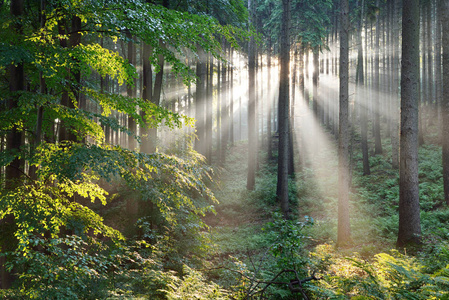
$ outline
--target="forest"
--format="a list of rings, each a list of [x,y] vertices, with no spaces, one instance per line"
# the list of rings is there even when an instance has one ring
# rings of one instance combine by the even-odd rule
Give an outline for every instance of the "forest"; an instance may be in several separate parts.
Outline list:
[[[0,299],[409,299],[449,299],[449,0],[30,0],[0,0]]]

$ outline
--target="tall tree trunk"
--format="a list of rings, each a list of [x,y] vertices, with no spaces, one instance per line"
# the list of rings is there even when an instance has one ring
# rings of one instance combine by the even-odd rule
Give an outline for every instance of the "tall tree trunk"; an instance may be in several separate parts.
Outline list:
[[[163,55],[158,55],[157,66],[157,72],[154,78],[154,87],[153,84],[153,72],[150,60],[152,53],[152,48],[150,45],[144,44],[142,54],[142,66],[143,70],[142,81],[142,98],[159,106],[161,97],[164,72],[164,63],[165,63]],[[154,153],[157,149],[157,137],[158,131],[156,127],[152,128],[146,128],[142,125],[141,130],[141,134],[147,135],[142,139],[141,152],[146,153]],[[159,45],[164,48],[165,46],[161,40]],[[147,118],[151,116],[144,116],[144,112],[141,112],[142,117]]]
[[[393,66],[392,70],[393,74],[393,78],[392,80],[393,86],[392,103],[393,101],[392,118],[391,135],[392,153],[392,166],[395,170],[399,168],[399,101],[399,84],[400,52],[400,47],[398,39],[396,38],[400,33],[400,0],[393,0],[393,7],[394,5],[393,14],[393,42],[392,46],[393,50]]]
[[[385,94],[385,111],[384,115],[386,127],[386,136],[390,138],[392,122],[391,116],[393,111],[392,104],[392,89],[391,80],[392,68],[391,64],[392,60],[391,41],[391,16],[393,11],[392,0],[388,0],[383,23],[384,24],[383,51],[383,78]]]
[[[443,157],[443,176],[445,200],[447,205],[449,205],[449,0],[439,0],[442,13],[441,17],[442,31],[443,59],[442,58],[443,70],[443,76],[442,111],[442,118],[443,126],[442,135]]]
[[[69,39],[69,47],[75,47],[80,44],[81,40],[81,35],[79,31],[81,28],[81,20],[78,16],[73,16],[71,22],[71,32]],[[77,87],[73,88],[74,92],[75,99],[70,99],[68,90],[63,92],[61,100],[61,105],[68,107],[70,109],[75,109],[75,103],[78,104],[79,100],[79,94],[77,90],[76,92]],[[60,126],[59,141],[76,141],[77,138],[73,131],[65,124],[61,123]],[[80,82],[80,72],[78,71],[70,70],[75,80],[79,84]],[[67,39],[61,39],[60,44],[63,49],[67,47]],[[61,34],[66,34],[66,30],[65,26],[60,27],[59,29]]]
[[[156,74],[154,78],[154,86],[152,91],[152,95],[151,102],[157,105],[160,105],[164,75],[164,68],[165,60],[163,55],[159,53],[158,58],[158,69]],[[150,147],[150,154],[156,151],[158,132],[157,128],[149,128],[149,141],[151,142]],[[160,46],[165,49],[166,45],[160,40]]]
[[[9,68],[9,89],[12,94],[7,100],[7,109],[11,110],[18,108],[18,97],[17,92],[24,90],[25,84],[24,67],[22,62],[15,65],[11,64]],[[2,242],[0,245],[0,250],[2,253],[13,250],[10,246],[16,243],[13,233],[14,223],[14,219],[12,215],[8,215],[0,220],[0,226],[3,232]],[[22,161],[19,157],[15,157],[13,161],[5,168],[5,189],[14,189],[19,183],[20,178],[23,172],[23,165]],[[17,126],[13,126],[7,134],[6,141],[6,151],[19,151],[22,144],[22,131]],[[0,256],[0,284],[2,289],[10,288],[13,280],[13,276],[5,267],[6,260],[4,256]],[[10,4],[10,11],[13,17],[20,17],[24,12],[24,2],[21,0],[13,0]],[[18,21],[17,23],[13,23],[11,30],[21,34],[23,28]]]
[[[196,85],[196,93],[195,114],[196,122],[197,138],[195,144],[195,150],[203,155],[205,151],[205,113],[204,106],[206,94],[206,60],[204,50],[198,47],[198,59],[196,69],[197,80]]]
[[[419,83],[419,17],[419,0],[403,0],[402,39],[403,46],[402,51],[401,88],[401,121],[400,144],[400,187],[399,210],[399,228],[397,246],[402,247],[411,244],[418,244],[421,240],[418,170],[418,107],[420,90]]]
[[[127,55],[128,53],[128,60],[131,65],[136,66],[136,52],[133,39],[131,34],[128,31],[127,36],[129,40],[128,43]],[[133,117],[129,116],[128,117],[128,127],[130,131],[137,135],[137,126],[135,121]],[[134,81],[134,85],[128,84],[127,87],[127,96],[130,97],[135,98],[136,96],[136,86]],[[128,138],[128,145],[129,149],[133,151],[136,150],[137,144],[135,139],[133,135],[129,135]]]
[[[272,43],[271,34],[269,31],[268,35],[267,58],[267,93],[268,97],[267,108],[267,148],[268,158],[270,161],[273,157],[272,140],[272,121],[271,123],[272,107],[273,101],[271,93],[271,72],[272,64],[271,59]]]
[[[286,220],[289,216],[288,180],[289,130],[289,81],[290,47],[289,40],[290,18],[290,0],[283,0],[282,2],[283,12],[281,32],[280,73],[279,96],[278,114],[279,134],[278,167],[277,195],[283,215]]]
[[[443,84],[442,79],[442,64],[441,57],[442,53],[441,51],[442,47],[442,43],[441,39],[442,29],[441,16],[443,12],[441,8],[441,0],[436,0],[435,24],[435,95],[437,118],[437,128],[441,128],[441,111],[442,89]],[[441,130],[440,132],[437,134],[441,134]]]
[[[255,87],[255,54],[256,56],[255,47],[255,37],[251,35],[248,47],[248,98],[249,96],[248,103],[248,159],[247,188],[249,190],[254,190],[255,186],[255,177],[257,153],[257,148],[253,147],[257,144],[256,127],[256,110]],[[248,0],[248,4],[249,18],[248,22],[250,27],[252,26],[254,21],[255,7],[253,0]]]
[[[142,82],[142,90],[141,94],[143,99],[147,101],[153,101],[153,76],[152,67],[150,62],[150,58],[152,51],[151,46],[145,43],[143,46],[142,61],[143,67]],[[155,129],[145,128],[147,127],[143,126],[141,128],[142,143],[141,141],[141,152],[146,153],[154,153],[156,150],[156,142],[155,140],[156,136],[154,133]],[[146,117],[143,111],[141,113],[142,117]]]
[[[338,166],[339,189],[338,196],[338,222],[337,245],[343,246],[351,242],[351,236],[349,210],[349,188],[350,184],[349,179],[349,138],[350,134],[349,125],[348,95],[349,67],[349,9],[348,0],[340,0],[341,13],[340,40],[340,94],[339,129],[338,154],[339,159]]]
[[[304,46],[302,42],[301,42],[299,46],[299,62],[298,67],[299,71],[298,78],[298,84],[300,95],[300,97],[301,101],[306,101],[305,94],[305,87],[304,68],[305,68],[304,61]],[[308,105],[307,108],[308,110]]]
[[[373,88],[375,93],[378,93],[373,97],[374,101],[374,126],[373,131],[374,129],[375,147],[375,154],[382,154],[382,148],[380,130],[380,112],[381,108],[379,96],[380,94],[380,73],[379,75],[380,68],[379,64],[380,56],[379,54],[380,50],[380,18],[378,15],[376,18],[376,33],[374,51],[375,49],[374,66],[374,73]],[[377,0],[377,5],[379,8],[379,0]]]
[[[42,130],[44,111],[44,107],[41,105],[37,107],[37,113],[36,124],[33,139],[33,149],[35,149],[40,145],[42,137]],[[40,19],[40,28],[44,28],[46,20],[45,10],[46,8],[46,4],[44,0],[40,0],[40,5],[39,13]],[[46,82],[42,71],[40,71],[39,74],[40,87],[39,91],[42,96],[46,93]],[[29,177],[35,180],[37,179],[36,174],[37,166],[30,166],[29,171]]]
[[[229,115],[228,86],[228,79],[227,81],[228,67],[225,63],[222,68],[222,95],[221,120],[222,124],[221,129],[221,134],[220,165],[223,166],[226,160],[226,153],[228,144],[229,136]],[[222,46],[224,53],[224,58],[228,59],[227,45],[225,41],[223,41],[223,46]]]
[[[294,156],[294,146],[293,148],[295,137],[293,131],[295,127],[295,117],[296,95],[297,72],[298,66],[298,50],[296,45],[293,58],[293,63],[291,88],[289,87],[290,92],[291,90],[291,96],[289,102],[289,119],[290,117],[289,124],[289,139],[288,146],[289,150],[288,159],[289,160],[288,165],[288,175],[295,175]]]
[[[319,50],[318,46],[312,49],[313,55],[313,72],[312,76],[313,88],[313,110],[314,114],[317,119],[318,122],[322,121],[321,120],[321,104],[318,95],[318,89],[319,67]]]
[[[435,116],[434,111],[435,106],[434,105],[434,99],[433,86],[434,82],[433,75],[433,58],[432,54],[433,52],[432,47],[433,49],[432,30],[432,22],[431,18],[432,12],[432,6],[430,0],[426,5],[426,21],[427,25],[426,29],[427,43],[426,47],[427,55],[427,71],[426,78],[427,93],[428,99],[427,97],[426,118],[426,128],[428,128],[433,122]]]
[[[231,63],[231,67],[229,69],[229,85],[228,83],[229,91],[229,141],[233,146],[235,141],[234,132],[234,66],[234,59],[233,61],[234,53],[234,48],[230,47],[230,57],[229,59]]]
[[[422,58],[421,61],[422,68],[420,68],[421,73],[420,88],[420,99],[418,107],[419,107],[418,112],[418,124],[419,128],[418,137],[418,142],[420,146],[425,143],[424,139],[424,135],[426,130],[425,125],[425,119],[427,97],[426,93],[427,93],[426,83],[427,67],[427,60],[426,58],[427,52],[425,48],[427,38],[425,28],[426,25],[424,15],[425,7],[423,4],[423,8],[421,11],[421,38],[420,36]]]
[[[221,124],[222,126],[221,119],[221,100],[222,96],[221,79],[221,68],[222,64],[220,60],[218,60],[217,63],[217,89],[216,96],[217,94],[216,117],[217,128],[216,131],[216,139],[217,143],[216,148],[216,153],[217,161],[221,160],[220,156],[221,154]]]
[[[206,125],[205,134],[205,148],[206,146],[205,155],[208,163],[211,164],[212,162],[212,143],[213,123],[212,108],[213,86],[213,78],[214,60],[213,56],[209,54],[209,67],[207,85],[207,95],[205,104],[206,122],[205,127]]]
[[[357,99],[359,99],[360,115],[361,141],[361,146],[363,161],[363,175],[369,175],[370,173],[369,159],[368,148],[368,133],[367,110],[367,103],[364,90],[364,65],[362,33],[363,28],[364,6],[364,0],[362,0],[361,9],[361,13],[360,18],[358,22],[357,43],[358,54],[357,67],[356,77],[357,91]]]
[[[259,151],[260,139],[260,126],[259,122],[260,102],[259,98],[260,96],[260,82],[258,74],[259,75],[260,74],[259,70],[258,49],[257,42],[255,45],[255,101],[255,127],[256,137],[254,142],[255,142],[254,146],[256,154],[256,173],[259,169],[260,165],[260,155]],[[257,24],[257,14],[255,11],[255,24]],[[256,7],[257,5],[257,0],[256,0],[254,4]],[[256,28],[256,34],[258,34],[257,27]]]

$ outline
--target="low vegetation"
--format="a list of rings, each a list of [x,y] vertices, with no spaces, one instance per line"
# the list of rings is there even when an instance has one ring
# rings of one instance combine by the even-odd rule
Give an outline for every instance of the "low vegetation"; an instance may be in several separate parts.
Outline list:
[[[232,147],[226,165],[213,173],[192,150],[185,149],[174,156],[136,157],[130,152],[121,153],[129,158],[159,160],[158,169],[127,177],[113,176],[107,181],[92,177],[77,185],[68,185],[62,181],[25,187],[34,193],[53,194],[53,202],[33,202],[19,189],[9,199],[16,201],[17,209],[13,213],[18,221],[8,229],[15,232],[16,243],[7,254],[9,260],[8,267],[17,277],[12,288],[1,291],[4,299],[186,299],[332,299],[446,299],[449,295],[449,246],[447,242],[449,211],[443,202],[440,165],[441,151],[437,145],[425,145],[420,150],[420,189],[424,243],[420,249],[394,249],[394,242],[397,235],[398,173],[389,166],[389,153],[371,158],[372,175],[362,177],[359,153],[354,154],[353,188],[351,195],[351,216],[353,244],[346,248],[336,248],[336,179],[332,174],[322,177],[330,165],[311,169],[311,161],[303,161],[291,181],[289,195],[294,217],[290,220],[283,219],[275,196],[276,184],[275,161],[267,161],[261,152],[256,189],[250,192],[245,187],[245,165],[240,163],[246,154],[246,143],[239,143]],[[98,193],[79,196],[85,184],[98,184]],[[332,150],[324,149],[317,158],[333,154]],[[91,203],[89,198],[96,197],[105,203]],[[59,149],[54,149],[48,160],[57,154]],[[152,176],[152,180],[144,180],[145,173]],[[72,190],[76,192],[78,199],[74,203]],[[130,211],[129,202],[139,209]],[[39,175],[46,175],[44,167]]]

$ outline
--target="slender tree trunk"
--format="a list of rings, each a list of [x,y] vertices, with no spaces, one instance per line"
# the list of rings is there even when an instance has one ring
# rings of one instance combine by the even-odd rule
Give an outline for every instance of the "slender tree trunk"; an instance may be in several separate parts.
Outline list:
[[[143,67],[142,81],[143,79],[142,88],[142,98],[148,101],[153,101],[153,76],[152,67],[149,59],[151,55],[152,50],[150,45],[144,44],[143,47]],[[156,135],[155,133],[156,129],[152,129],[141,126],[141,135],[143,135],[141,147],[141,152],[146,153],[154,153],[156,150]],[[142,117],[146,117],[143,111],[141,113]]]
[[[296,95],[297,72],[298,66],[298,51],[296,45],[295,48],[293,62],[292,79],[291,88],[289,87],[290,92],[291,90],[291,97],[289,101],[289,111],[290,109],[289,116],[289,140],[288,145],[289,149],[288,160],[289,160],[288,165],[288,175],[292,176],[295,174],[294,155],[294,146],[293,148],[295,137],[293,131],[295,127],[295,117]]]
[[[433,58],[432,54],[433,52],[432,47],[433,49],[432,30],[432,19],[431,21],[432,7],[430,0],[426,5],[426,15],[427,23],[426,28],[427,44],[426,48],[427,54],[427,77],[426,81],[428,100],[427,99],[426,118],[426,128],[433,124],[434,117],[436,116],[434,113],[434,99],[433,86],[434,82],[433,73]]]
[[[393,50],[393,69],[392,67],[393,77],[392,81],[393,85],[393,91],[392,100],[393,104],[392,115],[393,120],[391,128],[392,160],[392,166],[395,170],[399,168],[399,101],[399,84],[400,52],[399,47],[400,49],[399,41],[395,37],[399,36],[400,32],[400,28],[399,24],[400,20],[400,0],[393,0],[394,9],[393,10],[393,42],[392,46]]]
[[[439,0],[442,13],[441,15],[442,33],[443,57],[442,61],[443,67],[443,76],[442,111],[442,116],[443,128],[442,132],[443,162],[443,174],[444,192],[446,204],[449,205],[449,0]]]
[[[256,154],[256,173],[259,169],[260,165],[260,155],[259,151],[260,143],[260,125],[259,121],[260,121],[259,115],[260,109],[260,82],[259,77],[260,71],[259,73],[258,47],[256,42],[255,47],[255,101],[255,131],[256,135],[255,142],[254,146]],[[257,24],[257,15],[256,11],[254,15],[255,17],[255,24]],[[257,0],[254,1],[254,6],[257,6]],[[256,34],[258,33],[256,27]]]
[[[257,153],[257,148],[253,147],[257,144],[256,127],[256,115],[255,82],[255,39],[252,35],[249,42],[248,57],[248,92],[249,96],[248,103],[248,160],[247,187],[248,190],[254,190],[255,186],[255,177]],[[248,19],[249,26],[252,26],[254,19],[255,9],[254,0],[248,0],[249,21]]]
[[[289,216],[288,181],[288,157],[289,153],[288,149],[289,145],[289,69],[290,57],[289,53],[290,49],[289,39],[290,15],[290,0],[283,0],[282,2],[283,12],[281,32],[281,44],[280,61],[281,67],[280,74],[278,116],[279,130],[278,180],[277,185],[277,197],[280,203],[282,212],[286,220]]]
[[[136,66],[136,51],[132,37],[132,36],[128,31],[127,36],[129,40],[128,43],[128,50],[127,48],[128,54],[128,60],[131,65]],[[137,125],[133,117],[129,116],[128,117],[128,127],[130,131],[137,135]],[[134,81],[134,85],[127,85],[127,96],[133,98],[137,97],[136,96],[136,84]],[[129,135],[128,138],[128,145],[129,149],[133,151],[136,150],[137,144],[135,139],[133,135]]]
[[[11,64],[9,68],[9,89],[12,94],[7,100],[7,109],[11,110],[18,108],[18,95],[15,93],[24,90],[25,84],[24,67],[22,62],[15,65]],[[12,190],[20,184],[19,180],[23,172],[23,165],[22,161],[19,157],[15,157],[13,161],[5,168],[5,188]],[[17,244],[13,234],[14,218],[12,215],[8,215],[0,220],[0,227],[3,233],[2,243],[0,245],[0,251],[3,253],[7,251],[11,251],[11,245]],[[17,126],[13,126],[7,134],[6,141],[6,151],[19,151],[22,144],[22,131]],[[0,284],[2,289],[10,288],[13,280],[13,276],[5,267],[6,260],[4,256],[0,256]],[[24,12],[24,2],[21,0],[13,0],[10,4],[10,11],[13,17],[20,17]],[[16,25],[12,25],[11,30],[21,34],[23,28],[18,21]]]
[[[309,47],[305,48],[305,53],[304,51],[305,57],[305,67],[304,72],[305,70],[305,78],[308,79],[309,77],[309,52],[310,52],[308,48]]]
[[[222,96],[221,79],[221,68],[222,64],[219,59],[217,62],[217,95],[216,120],[217,124],[216,135],[217,144],[216,147],[216,151],[217,161],[221,160],[220,156],[221,154],[221,124],[222,126],[220,114],[221,116],[221,100]]]
[[[418,169],[418,107],[420,91],[419,80],[419,0],[403,0],[402,39],[403,46],[402,51],[401,90],[401,122],[400,145],[400,188],[399,211],[399,228],[397,246],[402,247],[411,244],[419,244],[421,239]]]
[[[385,90],[385,100],[386,112],[384,113],[386,126],[386,136],[391,138],[391,132],[392,120],[391,116],[393,111],[392,104],[392,89],[391,80],[392,68],[391,63],[392,59],[391,42],[391,16],[393,11],[392,0],[388,0],[384,19],[384,32],[383,55],[383,79]]]
[[[259,64],[260,64],[259,71],[258,81],[261,88],[258,89],[258,99],[260,99],[258,102],[258,128],[259,128],[258,133],[259,138],[258,145],[258,159],[260,163],[260,152],[259,150],[263,148],[265,144],[264,127],[264,103],[265,98],[264,94],[265,88],[263,78],[263,58],[262,51],[260,51]],[[258,168],[259,170],[259,166],[258,164]]]
[[[375,92],[380,94],[380,73],[379,75],[380,68],[379,64],[380,56],[379,54],[380,50],[380,18],[381,17],[377,16],[376,21],[376,33],[374,51],[375,49],[374,66],[374,73],[373,88]],[[373,131],[374,129],[375,149],[375,154],[382,154],[382,148],[380,130],[380,112],[381,108],[379,96],[376,95],[373,97],[374,101],[374,126]],[[377,6],[379,6],[379,0],[377,2]]]
[[[234,130],[234,59],[233,61],[234,54],[234,50],[231,46],[230,49],[230,58],[231,66],[229,69],[229,77],[230,75],[229,84],[229,141],[233,146],[235,141]]]
[[[204,50],[198,47],[198,59],[196,69],[197,80],[196,85],[196,91],[195,114],[196,122],[197,138],[195,144],[195,150],[200,153],[204,155],[205,153],[205,111],[204,106],[206,94],[206,77],[207,73],[206,66],[206,59],[205,55]]]
[[[420,67],[421,75],[420,73],[421,78],[420,83],[420,98],[418,106],[419,107],[418,112],[418,127],[419,125],[418,139],[419,147],[425,143],[424,139],[424,135],[426,130],[425,126],[425,122],[426,104],[427,98],[426,91],[427,93],[426,83],[427,65],[427,61],[426,57],[427,53],[425,47],[427,37],[425,30],[425,20],[424,16],[423,11],[425,11],[425,6],[421,13],[420,17],[421,19],[421,38],[420,36],[422,59],[420,56],[422,69]]]
[[[152,50],[150,46],[145,46],[143,53],[144,53],[143,61],[143,84],[144,88],[142,92],[142,98],[149,100],[154,104],[159,106],[161,98],[163,81],[164,75],[164,62],[165,64],[164,56],[160,54],[158,56],[156,75],[154,77],[154,87],[153,84],[153,74],[152,67],[149,60]],[[153,153],[157,151],[158,129],[155,127],[147,129],[148,134],[147,138],[143,140],[142,148],[144,153]],[[165,44],[160,40],[160,46],[165,49]],[[148,118],[149,116],[145,116]]]
[[[363,28],[364,6],[364,0],[362,0],[361,8],[361,13],[358,26],[357,39],[358,58],[357,63],[357,74],[356,78],[357,88],[357,99],[359,99],[360,115],[361,141],[361,146],[363,161],[363,175],[370,175],[369,157],[368,150],[368,133],[367,110],[367,103],[363,87],[364,87],[364,65],[362,33]]]
[[[272,68],[271,55],[272,45],[271,34],[269,31],[268,35],[268,39],[267,60],[267,92],[268,98],[267,96],[268,101],[267,106],[267,146],[268,158],[270,161],[273,157],[272,140],[272,121],[271,123],[272,107],[273,101],[271,93],[271,70]]]
[[[209,70],[207,84],[207,98],[205,103],[206,119],[206,130],[205,134],[206,134],[205,146],[206,148],[205,155],[208,162],[210,165],[212,162],[212,136],[213,128],[212,107],[213,85],[213,78],[214,60],[213,56],[209,54]]]
[[[36,123],[33,140],[33,149],[35,149],[40,145],[42,138],[42,130],[44,111],[44,107],[41,105],[37,107],[37,114]],[[45,12],[46,4],[44,0],[41,0],[39,13],[40,17],[40,26],[42,29],[45,25],[46,19]],[[39,73],[40,88],[39,91],[42,96],[46,93],[46,84],[45,79],[41,70]],[[36,175],[37,167],[35,166],[30,166],[29,171],[29,177],[35,180],[37,179]]]
[[[320,123],[321,120],[320,116],[321,112],[321,105],[319,102],[318,89],[319,67],[319,51],[318,47],[315,47],[312,52],[313,52],[313,67],[314,67],[312,76],[313,88],[313,111],[315,116]]]
[[[221,129],[221,144],[220,165],[223,166],[226,160],[226,154],[229,138],[229,110],[228,91],[229,87],[228,86],[227,73],[228,75],[228,68],[225,63],[222,68],[222,96],[221,119],[222,124]],[[229,58],[228,55],[227,48],[228,48],[225,41],[223,41],[223,46],[224,56],[227,60]]]
[[[441,37],[442,31],[442,27],[441,18],[443,11],[441,8],[441,0],[436,0],[435,25],[435,95],[437,118],[437,128],[441,128],[441,119],[442,115],[441,112],[442,90],[443,81],[442,80],[442,62],[441,58],[442,52],[441,53],[442,45]],[[440,137],[440,143],[441,141],[441,136]],[[441,132],[437,133],[441,134]]]
[[[340,44],[340,93],[339,130],[338,153],[339,159],[338,174],[339,182],[338,205],[338,224],[337,245],[343,246],[351,242],[351,236],[349,210],[349,188],[350,184],[349,179],[349,138],[350,134],[349,127],[349,118],[348,101],[349,95],[348,91],[349,71],[349,9],[348,0],[340,0],[341,13]]]
[[[71,22],[71,28],[72,32],[69,38],[69,47],[75,47],[80,44],[81,40],[81,35],[79,31],[81,28],[81,20],[78,16],[73,16]],[[79,93],[76,89],[78,88],[76,87],[73,89],[75,90],[74,95],[75,99],[70,99],[68,91],[64,91],[62,95],[61,101],[61,105],[68,107],[70,109],[75,109],[75,103],[78,104],[79,100]],[[68,125],[61,123],[60,126],[60,130],[59,141],[71,141],[76,142],[77,138],[73,131],[68,128]],[[70,70],[75,80],[79,85],[80,82],[80,72],[78,71]],[[61,47],[66,48],[67,46],[67,39],[61,39],[60,43]],[[60,34],[67,34],[60,26]]]
[[[239,95],[238,100],[239,111],[238,116],[238,126],[239,140],[241,140],[243,139],[242,128],[242,117],[243,119],[242,112],[243,112],[242,105],[242,97],[243,96]],[[242,80],[243,74],[239,72],[239,86],[241,89],[242,85]],[[241,55],[239,51],[239,62],[241,61]],[[239,64],[239,70],[242,70],[240,63]]]

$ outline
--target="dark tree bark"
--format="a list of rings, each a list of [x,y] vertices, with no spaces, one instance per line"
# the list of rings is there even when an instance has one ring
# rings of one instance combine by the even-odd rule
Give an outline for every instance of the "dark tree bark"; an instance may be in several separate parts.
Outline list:
[[[358,54],[357,65],[356,80],[357,88],[356,93],[360,103],[359,105],[360,111],[361,148],[362,152],[363,162],[363,175],[369,175],[370,173],[369,159],[368,148],[368,133],[367,110],[367,103],[363,88],[364,84],[364,63],[362,37],[364,9],[364,1],[362,0],[361,8],[361,13],[360,18],[358,22],[357,43]]]
[[[9,68],[9,89],[12,94],[7,100],[7,109],[11,110],[18,108],[18,97],[16,92],[24,90],[25,84],[24,68],[23,63],[17,63],[17,65],[11,64]],[[19,184],[20,178],[23,172],[23,161],[16,156],[13,161],[5,168],[5,189],[14,189]],[[11,251],[10,247],[16,243],[13,233],[14,223],[14,219],[12,215],[8,215],[0,220],[0,226],[4,235],[0,247],[1,252]],[[22,130],[15,126],[7,133],[6,142],[6,151],[19,151],[22,144]],[[6,260],[4,256],[0,256],[0,287],[3,289],[9,289],[13,281],[13,276],[5,267]],[[13,0],[10,4],[10,11],[13,17],[20,17],[24,12],[24,2],[21,0]],[[11,30],[21,34],[23,28],[18,21],[12,26]]]
[[[134,66],[136,66],[136,51],[132,37],[132,36],[128,31],[127,36],[129,40],[127,49],[128,59],[129,63],[133,65]],[[135,134],[137,134],[137,126],[135,121],[133,117],[129,116],[128,117],[128,126],[129,130]],[[127,96],[130,97],[135,98],[136,96],[136,86],[134,81],[134,85],[129,84],[128,86],[127,84]],[[133,151],[136,150],[137,144],[137,143],[133,135],[129,135],[128,138],[128,148]]]
[[[398,101],[399,93],[399,76],[400,58],[399,41],[396,37],[400,35],[400,0],[393,0],[393,36],[392,41],[393,57],[392,61],[393,61],[392,73],[393,71],[392,82],[393,86],[392,91],[392,120],[391,131],[392,159],[392,166],[395,170],[399,168],[399,105]]]
[[[11,110],[18,108],[18,95],[13,93],[24,90],[25,86],[24,69],[23,63],[17,63],[17,65],[10,65],[9,70],[9,91],[14,94],[7,99],[7,108]],[[20,177],[24,171],[22,167],[23,163],[17,156],[5,169],[6,189],[12,189],[17,186]],[[22,144],[22,131],[17,126],[13,126],[10,132],[8,132],[6,142],[6,151],[19,151]],[[24,10],[24,4],[22,0],[11,1],[10,8],[11,13],[14,17],[18,17],[22,15]],[[12,30],[19,32],[22,30],[21,25],[15,25]]]
[[[315,116],[320,123],[321,119],[321,106],[318,94],[318,90],[319,68],[319,47],[315,47],[312,52],[313,52],[313,66],[314,68],[312,76],[313,88],[313,111]]]
[[[419,82],[419,26],[419,0],[403,0],[402,35],[402,41],[403,45],[402,50],[401,85],[401,121],[400,144],[400,188],[399,211],[399,228],[397,246],[402,247],[407,245],[420,243],[421,239],[419,196],[418,165],[418,108],[420,91]]]
[[[71,32],[69,39],[69,46],[66,39],[61,39],[60,43],[61,47],[66,48],[67,46],[74,47],[80,44],[81,40],[81,35],[79,31],[81,28],[81,20],[78,16],[73,16],[71,22]],[[61,105],[68,107],[70,109],[75,109],[75,103],[79,105],[79,93],[77,90],[77,86],[73,88],[75,99],[70,99],[69,95],[69,91],[64,91],[62,95],[61,101]],[[73,131],[66,125],[62,123],[60,126],[59,141],[77,141],[77,138]],[[79,71],[71,70],[76,83],[80,84],[80,75],[81,75]],[[59,29],[61,34],[66,34],[67,27],[66,24],[60,24]]]
[[[248,162],[247,185],[247,190],[254,190],[255,186],[255,177],[257,153],[257,147],[253,147],[257,144],[256,127],[256,110],[255,87],[255,40],[254,36],[251,36],[248,47],[248,98],[248,146]],[[253,2],[255,0],[248,0],[249,19],[248,21],[250,26],[252,26],[254,20],[255,6]]]
[[[426,46],[427,40],[425,15],[426,7],[422,1],[421,3],[422,5],[420,13],[421,13],[421,35],[420,39],[421,45],[421,54],[422,58],[421,63],[422,68],[420,69],[421,73],[420,88],[420,95],[421,97],[419,103],[418,115],[419,121],[418,125],[419,125],[418,139],[419,147],[425,143],[424,136],[427,129],[426,126],[426,113],[428,97],[427,92],[428,92],[427,85],[427,55]]]
[[[380,55],[379,56],[380,49],[379,45],[380,41],[380,19],[378,15],[376,18],[376,32],[374,49],[375,53],[374,60],[374,71],[373,88],[375,93],[380,93],[380,73],[379,75],[380,67],[379,65]],[[374,123],[373,128],[375,143],[375,154],[382,154],[382,148],[380,130],[380,109],[381,109],[379,96],[375,95],[373,98],[374,102]],[[377,6],[379,6],[379,0],[377,2]]]
[[[158,63],[157,61],[158,69],[156,74],[154,77],[154,85],[153,82],[153,70],[149,60],[152,53],[152,47],[144,43],[142,54],[142,66],[143,70],[142,81],[142,98],[155,104],[160,106],[160,102],[164,73],[164,63],[165,63],[163,55],[158,55]],[[157,128],[149,128],[141,127],[141,135],[147,135],[142,139],[141,152],[146,153],[152,153],[156,152],[157,140],[157,135],[158,133]],[[165,47],[161,40],[160,42],[161,47]],[[141,115],[146,118],[146,117],[142,111]]]
[[[272,64],[271,60],[272,50],[272,43],[271,34],[272,33],[268,32],[268,36],[267,59],[267,91],[268,99],[267,106],[268,104],[267,111],[267,148],[268,158],[270,161],[273,157],[272,140],[272,121],[271,123],[272,108],[273,100],[271,94],[271,72]],[[271,14],[271,9],[270,12]]]
[[[445,200],[447,205],[449,205],[449,0],[439,0],[442,13],[441,17],[442,31],[443,59],[442,58],[443,70],[443,82],[442,105],[442,117],[443,126],[442,135],[443,157],[443,176]]]
[[[441,48],[442,50],[442,24],[441,19],[443,11],[441,7],[441,0],[436,0],[435,24],[435,95],[437,118],[437,128],[441,128],[441,111],[442,89],[443,84],[442,79],[442,62],[441,58],[442,54]],[[441,134],[441,132],[438,133]]]
[[[289,138],[289,80],[290,46],[289,42],[290,10],[290,0],[283,0],[282,5],[283,9],[281,33],[280,70],[279,98],[278,111],[279,136],[278,165],[277,197],[279,201],[284,218],[289,218],[288,184]]]
[[[384,113],[385,117],[386,129],[386,136],[390,137],[392,123],[392,119],[391,117],[393,109],[392,104],[392,88],[391,81],[392,67],[391,63],[392,59],[391,42],[391,17],[393,9],[392,0],[388,0],[385,12],[383,24],[384,24],[383,49],[383,80],[385,92],[385,101],[386,99],[385,108],[386,112]]]
[[[293,148],[295,138],[293,132],[294,127],[295,129],[295,116],[296,96],[296,92],[297,76],[299,60],[298,59],[298,50],[296,45],[293,58],[293,63],[291,88],[289,87],[290,92],[291,90],[291,97],[289,100],[289,139],[288,146],[289,150],[288,159],[289,160],[288,165],[288,175],[290,176],[295,174],[294,151],[294,146]]]
[[[33,142],[32,146],[34,150],[37,148],[41,142],[42,136],[42,130],[44,111],[44,107],[41,105],[37,107],[37,113],[36,124],[33,138]],[[41,0],[40,3],[39,14],[40,28],[44,28],[46,21],[45,8],[46,10],[46,4],[44,0]],[[42,71],[39,71],[39,78],[40,84],[39,91],[42,96],[46,93],[46,82]],[[35,180],[37,179],[36,172],[38,167],[34,166],[29,166],[29,177]]]
[[[338,165],[339,190],[338,195],[338,222],[337,245],[343,246],[351,242],[351,236],[349,210],[349,138],[350,134],[349,121],[348,98],[349,98],[348,90],[349,76],[349,9],[348,0],[340,0],[341,13],[340,36],[340,81],[339,104],[340,108],[339,115],[339,130],[338,153],[339,160]]]
[[[142,66],[143,70],[142,79],[142,98],[148,101],[153,101],[153,74],[151,64],[149,60],[152,52],[151,46],[147,44],[143,44],[142,61],[143,59]],[[146,153],[152,153],[156,151],[155,135],[150,129],[143,126],[141,129],[142,142],[141,145],[141,152]],[[145,118],[144,112],[141,112],[141,116]]]
[[[426,120],[426,129],[432,124],[435,117],[434,110],[435,106],[434,105],[434,99],[433,86],[434,82],[433,73],[433,51],[432,28],[432,17],[431,19],[432,12],[432,8],[431,1],[429,0],[426,6],[426,17],[427,21],[426,30],[427,42],[426,46],[427,56],[427,71],[426,78],[427,76],[426,83],[427,91]]]

